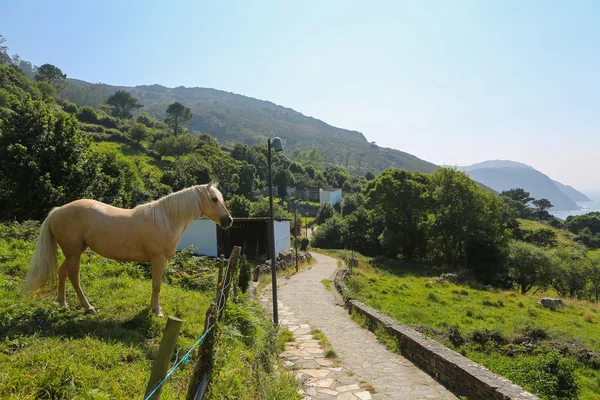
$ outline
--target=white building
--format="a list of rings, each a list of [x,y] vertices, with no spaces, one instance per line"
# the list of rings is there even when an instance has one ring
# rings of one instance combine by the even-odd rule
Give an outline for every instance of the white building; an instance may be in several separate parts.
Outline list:
[[[325,203],[329,203],[335,205],[341,202],[342,198],[342,188],[336,189],[319,189],[319,198],[321,207]]]
[[[215,257],[223,253],[227,258],[234,246],[242,246],[242,253],[246,254],[251,259],[269,259],[269,219],[265,217],[257,218],[234,218],[232,226],[226,230],[221,229],[214,221],[206,219],[196,219],[192,221],[182,236],[176,250],[182,250],[192,246],[196,247],[193,253]],[[274,220],[275,250],[277,256],[282,251],[290,248],[291,227],[290,220]]]

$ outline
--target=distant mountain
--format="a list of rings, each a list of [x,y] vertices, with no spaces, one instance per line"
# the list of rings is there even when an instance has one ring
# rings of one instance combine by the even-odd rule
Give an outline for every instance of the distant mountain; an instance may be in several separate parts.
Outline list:
[[[407,153],[393,149],[380,147],[373,142],[369,142],[362,133],[334,127],[320,120],[306,116],[290,108],[283,107],[270,102],[214,89],[177,87],[169,88],[158,85],[149,85],[130,87],[95,84],[69,78],[69,84],[62,94],[64,98],[81,105],[100,106],[110,95],[118,90],[127,90],[145,106],[139,111],[144,111],[161,120],[165,117],[165,111],[169,103],[178,101],[191,108],[193,116],[190,122],[190,129],[212,135],[222,144],[241,142],[248,144],[265,143],[268,137],[280,136],[284,143],[285,152],[291,154],[295,150],[304,150],[317,148],[324,157],[324,164],[348,166],[351,171],[363,174],[368,170],[377,173],[387,168],[395,167],[428,173],[437,170],[437,166]]]
[[[557,181],[553,180],[553,181],[557,186],[560,190],[573,200],[577,202],[580,201],[591,201],[591,199],[589,198],[584,194],[578,191],[572,187],[567,185],[565,185]]]
[[[528,165],[516,162],[504,160],[491,160],[465,167],[458,167],[458,169],[464,170],[471,178],[499,192],[516,188],[522,188],[531,193],[531,196],[537,199],[544,198],[548,199],[554,206],[551,210],[574,210],[580,208],[570,196],[574,193],[565,193],[561,187],[570,188],[564,184],[557,183],[541,172]],[[583,195],[572,188],[571,189],[578,194]]]

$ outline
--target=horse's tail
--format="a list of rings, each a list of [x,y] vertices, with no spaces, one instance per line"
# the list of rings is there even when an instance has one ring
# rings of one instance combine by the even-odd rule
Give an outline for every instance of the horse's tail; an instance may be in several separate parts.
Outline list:
[[[51,230],[51,221],[58,207],[52,210],[48,215],[41,227],[35,250],[24,284],[25,291],[29,293],[35,292],[43,286],[49,279],[54,281],[57,269],[57,245],[56,240]]]

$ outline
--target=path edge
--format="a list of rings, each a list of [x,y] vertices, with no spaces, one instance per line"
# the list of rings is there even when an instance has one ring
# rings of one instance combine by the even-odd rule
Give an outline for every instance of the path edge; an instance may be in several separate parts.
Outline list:
[[[472,400],[480,399],[485,400],[540,400],[539,398],[505,378],[493,373],[483,366],[450,349],[436,341],[427,338],[417,331],[399,323],[393,319],[354,299],[350,290],[345,283],[349,275],[348,267],[342,267],[335,273],[334,285],[343,298],[345,306],[349,313],[355,312],[367,318],[368,328],[372,333],[378,328],[384,328],[386,332],[397,340],[402,355],[422,369],[452,392],[465,396]]]

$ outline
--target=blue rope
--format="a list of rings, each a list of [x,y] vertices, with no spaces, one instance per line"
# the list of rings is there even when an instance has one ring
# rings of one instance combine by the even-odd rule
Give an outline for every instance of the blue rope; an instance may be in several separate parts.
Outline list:
[[[206,336],[212,329],[216,325],[213,323],[200,338],[189,350],[182,358],[179,362],[178,362],[168,371],[166,375],[150,393],[149,395],[145,397],[145,400],[149,400],[152,396],[164,383],[169,378],[182,362],[185,362],[189,361],[189,356],[194,349],[199,344],[203,343]],[[220,294],[219,303],[223,303],[225,289],[229,286],[231,282],[229,282],[227,286],[223,287]],[[225,278],[230,271],[229,270],[230,263],[228,262],[227,268],[225,272]],[[220,312],[224,308],[225,304],[223,304],[221,308],[217,311]],[[241,262],[241,258],[238,258],[237,262]]]
[[[173,373],[178,367],[181,363],[189,361],[189,356],[194,349],[199,344],[203,343],[206,336],[212,329],[216,325],[213,323],[207,330],[193,346],[189,350],[182,358],[182,359],[169,370],[166,375],[150,393],[149,395],[145,397],[145,400],[149,400],[153,395]]]

